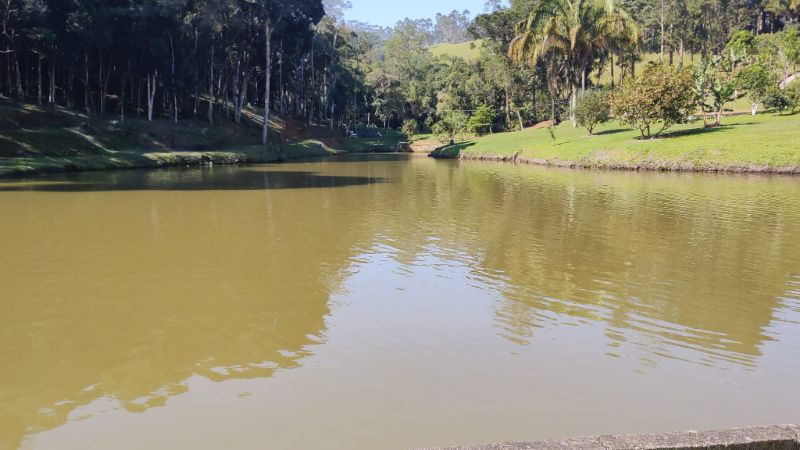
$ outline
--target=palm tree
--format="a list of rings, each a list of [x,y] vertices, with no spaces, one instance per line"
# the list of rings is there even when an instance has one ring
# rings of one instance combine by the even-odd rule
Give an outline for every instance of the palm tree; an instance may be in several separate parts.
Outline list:
[[[637,45],[639,38],[639,30],[632,18],[624,11],[616,6],[613,0],[543,0],[535,7],[526,20],[518,24],[517,35],[511,43],[508,56],[517,63],[528,62],[531,66],[543,61],[550,73],[551,65],[564,64],[566,74],[565,78],[569,88],[571,108],[574,112],[579,86],[585,89],[585,80],[586,74],[600,51],[612,51],[628,45]]]

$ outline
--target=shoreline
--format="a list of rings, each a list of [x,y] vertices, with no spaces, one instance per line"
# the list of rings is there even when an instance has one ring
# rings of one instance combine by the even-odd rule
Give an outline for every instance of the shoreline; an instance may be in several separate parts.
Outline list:
[[[639,131],[612,121],[603,124],[590,135],[585,129],[573,127],[568,121],[553,128],[530,128],[523,131],[488,134],[439,148],[430,155],[435,158],[510,162],[568,168],[643,171],[725,173],[800,174],[800,122],[796,116],[763,113],[756,115],[739,115],[726,117],[721,126],[708,128],[697,122],[676,125],[656,139],[641,139]]]
[[[528,442],[504,443],[481,445],[467,445],[439,448],[434,450],[531,450],[535,449],[616,450],[641,449],[681,450],[698,449],[771,450],[793,450],[800,449],[800,425],[777,425],[775,426],[759,426],[743,428],[734,428],[712,431],[688,431],[673,433],[663,433],[628,435],[609,435],[562,439],[552,439]]]
[[[574,161],[555,159],[522,157],[518,154],[512,155],[480,154],[468,154],[462,151],[454,156],[433,152],[428,156],[435,159],[469,161],[500,162],[572,169],[595,170],[616,170],[620,171],[681,172],[731,174],[763,174],[786,175],[800,175],[800,165],[781,167],[753,164],[718,164],[698,165],[690,161],[657,161],[627,162],[615,161],[611,159],[591,158]]]
[[[224,151],[170,151],[137,153],[139,152],[120,152],[110,155],[87,155],[71,157],[0,158],[0,180],[18,179],[49,174],[127,170],[184,167],[199,167],[217,165],[262,164],[276,163],[296,159],[320,156],[332,156],[346,152],[332,150],[320,143],[314,145],[290,146],[280,151],[266,151],[260,147],[246,147]]]

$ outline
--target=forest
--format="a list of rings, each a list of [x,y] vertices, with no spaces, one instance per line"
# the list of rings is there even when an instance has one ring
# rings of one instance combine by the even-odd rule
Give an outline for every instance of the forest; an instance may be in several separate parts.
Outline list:
[[[710,94],[721,81],[737,79],[736,96],[746,93],[738,71],[754,64],[770,73],[750,69],[750,80],[761,77],[763,86],[777,85],[796,71],[800,52],[797,0],[552,0],[489,0],[484,11],[472,19],[469,11],[438,15],[434,20],[403,20],[390,29],[344,20],[348,2],[339,0],[3,0],[0,4],[0,95],[20,101],[75,109],[92,116],[124,120],[131,115],[153,120],[201,119],[213,123],[241,122],[247,107],[257,108],[263,128],[262,144],[269,145],[269,121],[272,114],[345,132],[360,127],[402,128],[407,134],[436,132],[447,135],[468,125],[473,132],[515,129],[570,114],[573,119],[579,91],[602,87],[608,90],[638,76],[644,62],[712,67],[707,82]],[[435,54],[431,49],[454,44],[469,46],[470,55]]]

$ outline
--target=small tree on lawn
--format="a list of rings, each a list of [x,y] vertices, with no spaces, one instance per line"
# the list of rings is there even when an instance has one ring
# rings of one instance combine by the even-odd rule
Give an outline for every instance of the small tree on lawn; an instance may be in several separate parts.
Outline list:
[[[610,108],[609,95],[601,91],[585,91],[578,96],[575,110],[575,114],[578,125],[585,127],[591,136],[595,127],[599,124],[608,121],[610,116]]]
[[[731,59],[717,56],[709,60],[702,61],[700,65],[696,66],[693,74],[694,82],[693,86],[695,98],[698,106],[702,109],[705,128],[720,126],[725,104],[735,99],[736,91],[736,81],[730,70],[734,63]],[[715,118],[713,125],[708,125],[707,114],[710,110]],[[711,104],[706,103],[710,99]]]
[[[464,112],[452,111],[447,113],[437,122],[433,125],[432,130],[434,134],[441,143],[448,143],[452,144],[458,138],[463,135],[466,129],[468,118]]]
[[[467,123],[467,129],[472,132],[480,136],[491,132],[496,115],[493,109],[486,105],[481,105],[469,119]]]
[[[646,69],[640,77],[628,81],[622,85],[620,89],[613,94],[611,100],[611,110],[613,114],[622,124],[638,128],[642,138],[656,137],[672,126],[686,121],[695,104],[695,96],[693,92],[693,81],[691,71],[684,69],[674,69],[661,65],[652,65]],[[659,129],[653,133],[653,127],[659,125]]]
[[[767,66],[762,63],[755,64],[743,67],[737,74],[735,79],[737,88],[746,92],[747,97],[751,104],[751,114],[756,115],[759,104],[764,102],[771,85],[775,83],[773,75]]]
[[[735,82],[731,79],[726,79],[722,77],[715,77],[709,89],[712,99],[715,118],[715,122],[713,126],[716,127],[721,125],[721,118],[723,113],[724,107],[726,103],[734,100],[736,91]]]
[[[768,108],[773,109],[779,112],[779,114],[782,114],[784,110],[790,106],[790,102],[784,92],[777,87],[771,87],[767,93],[764,101],[764,105]]]
[[[413,140],[413,139],[416,134],[418,129],[418,125],[416,121],[412,119],[406,119],[402,124],[401,128],[401,132],[406,135],[409,140]]]

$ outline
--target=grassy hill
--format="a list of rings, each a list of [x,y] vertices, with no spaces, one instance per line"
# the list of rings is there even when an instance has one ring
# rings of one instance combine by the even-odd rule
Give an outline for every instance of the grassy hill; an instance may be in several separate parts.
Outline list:
[[[478,58],[483,47],[483,40],[475,40],[473,41],[466,42],[459,44],[440,44],[430,47],[430,52],[437,57],[458,57],[470,61],[478,59]]]
[[[606,123],[594,136],[589,136],[585,129],[572,127],[571,123],[563,123],[555,129],[555,143],[546,128],[530,129],[526,131],[492,134],[435,151],[433,157],[473,159],[506,160],[539,164],[575,167],[669,170],[776,172],[800,173],[800,129],[797,116],[763,113],[755,116],[743,115],[723,118],[723,127],[706,129],[699,123],[676,126],[659,139],[639,140],[639,132],[620,126],[615,122]]]

